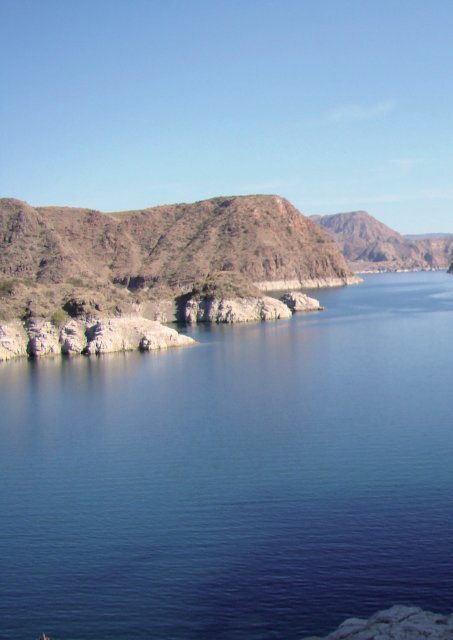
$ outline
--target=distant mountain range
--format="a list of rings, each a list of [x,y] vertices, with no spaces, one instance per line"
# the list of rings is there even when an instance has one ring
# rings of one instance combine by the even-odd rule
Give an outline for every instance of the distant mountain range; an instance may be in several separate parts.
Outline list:
[[[404,234],[404,237],[408,239],[413,239],[417,240],[424,239],[444,239],[453,238],[453,233],[428,233],[424,234]]]
[[[404,236],[382,223],[364,211],[358,211],[324,216],[311,216],[311,219],[327,231],[336,241],[351,268],[354,272],[418,270],[447,269],[453,260],[453,234],[430,234],[419,236]]]

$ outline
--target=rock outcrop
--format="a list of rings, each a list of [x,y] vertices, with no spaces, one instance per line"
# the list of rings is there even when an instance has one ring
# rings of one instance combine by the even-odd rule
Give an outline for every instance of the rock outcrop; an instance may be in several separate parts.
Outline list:
[[[59,341],[61,345],[61,352],[65,355],[73,355],[80,354],[83,352],[87,345],[86,325],[79,321],[71,320],[62,326],[59,333]]]
[[[292,312],[299,312],[318,311],[325,309],[320,304],[320,303],[317,299],[309,297],[307,295],[297,291],[293,291],[285,294],[281,296],[280,301],[287,305]]]
[[[29,339],[26,331],[23,325],[20,321],[13,321],[0,324],[0,361],[4,361],[23,356],[27,356],[28,352],[27,350]]]
[[[30,356],[36,357],[61,353],[61,347],[58,330],[50,321],[32,318],[25,323],[25,325],[29,340],[27,349]]]
[[[31,318],[25,322],[13,321],[0,324],[0,361],[5,361],[15,357],[30,356],[35,358],[47,355],[99,354],[120,351],[138,350],[147,351],[192,345],[196,342],[190,337],[180,334],[176,330],[145,318],[132,317],[104,318],[92,321],[85,321],[73,319],[69,320],[58,329],[53,323],[44,319]]]
[[[328,231],[336,241],[348,263],[355,272],[360,272],[446,269],[453,258],[453,237],[449,235],[404,236],[385,225],[364,211],[357,211],[323,216],[312,216],[312,220]]]
[[[232,272],[219,272],[211,274],[206,278],[196,283],[190,293],[181,297],[180,304],[182,308],[181,319],[187,323],[203,322],[230,323],[276,320],[290,317],[294,311],[307,310],[318,310],[322,308],[317,300],[311,298],[300,292],[293,292],[280,298],[263,296],[259,288],[249,282],[240,274]]]
[[[201,322],[228,323],[262,321],[282,319],[291,317],[292,313],[288,306],[282,302],[274,298],[266,296],[260,298],[250,297],[232,299],[216,298],[188,299],[185,308],[185,321],[189,323]]]
[[[312,636],[303,640],[444,640],[451,640],[453,636],[453,614],[449,615],[438,614],[425,611],[417,607],[400,606],[396,605],[386,610],[378,612],[369,619],[351,618],[342,623],[339,628],[323,638]]]
[[[139,349],[148,351],[156,349],[165,349],[169,347],[193,344],[194,340],[187,336],[180,334],[175,330],[164,326],[158,322],[136,317],[122,317],[120,318],[110,318],[99,320],[86,330],[87,343],[83,351],[86,355],[107,353],[119,351],[127,351]]]

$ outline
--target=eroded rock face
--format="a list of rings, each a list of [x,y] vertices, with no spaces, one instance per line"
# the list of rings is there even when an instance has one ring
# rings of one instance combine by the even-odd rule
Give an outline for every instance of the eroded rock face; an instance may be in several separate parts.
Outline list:
[[[61,347],[58,332],[56,328],[50,321],[32,318],[27,321],[26,328],[29,339],[27,350],[29,354],[34,357],[38,357],[43,355],[56,354],[61,353]]]
[[[5,361],[10,359],[27,355],[28,336],[21,322],[19,321],[11,321],[11,322],[0,324],[0,361]]]
[[[255,298],[251,297],[234,299],[216,298],[205,298],[198,300],[191,300],[187,301],[185,309],[185,321],[189,323],[201,322],[224,323],[228,323],[262,321],[290,318],[292,314],[290,309],[285,304],[278,300],[270,297],[265,296],[260,298]]]
[[[144,351],[196,344],[193,339],[155,321],[133,316],[133,317],[108,318],[100,319],[89,324],[81,320],[71,319],[58,329],[52,322],[43,319],[31,318],[24,325],[19,321],[8,322],[0,325],[0,362],[16,357],[27,356],[38,357],[54,354],[74,355],[83,353],[87,355],[140,349]]]
[[[446,615],[429,612],[416,607],[410,607],[397,605],[386,610],[380,611],[368,619],[351,618],[342,623],[336,630],[323,638],[313,636],[304,640],[445,640],[451,640],[453,636],[453,615]]]
[[[180,334],[175,330],[165,326],[153,323],[159,325],[159,329],[155,330],[151,328],[146,329],[144,334],[140,341],[139,346],[140,350],[145,351],[160,349],[166,349],[175,346],[181,346],[194,344],[195,341],[190,337]]]
[[[87,342],[85,330],[85,326],[81,323],[74,320],[71,320],[62,327],[59,334],[59,339],[61,346],[61,352],[66,355],[70,355],[81,354],[86,346]]]
[[[287,305],[293,312],[302,312],[323,310],[323,308],[317,300],[297,291],[293,291],[283,295],[280,299],[283,303]]]
[[[138,317],[122,317],[118,318],[110,318],[99,320],[86,330],[87,344],[83,351],[87,355],[139,349],[145,350],[160,349],[171,347],[194,344],[194,340],[187,336],[179,334],[176,330],[164,326],[157,322]]]

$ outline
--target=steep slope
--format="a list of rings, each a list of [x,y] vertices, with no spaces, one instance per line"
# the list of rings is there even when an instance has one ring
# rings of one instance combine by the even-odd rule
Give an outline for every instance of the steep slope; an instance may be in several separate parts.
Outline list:
[[[433,268],[440,269],[446,269],[453,258],[453,236],[449,234],[430,234],[426,236],[418,236],[413,240],[423,253],[427,261],[431,263]]]
[[[138,212],[111,214],[121,225],[121,229],[136,240],[141,258],[140,274],[146,277],[164,281],[172,286],[184,287],[213,271],[234,271],[242,274],[262,288],[284,281],[292,281],[300,284],[318,280],[341,279],[345,283],[351,274],[336,246],[327,235],[284,199],[276,196],[243,196],[226,198],[216,198],[191,204],[170,205]]]
[[[327,233],[297,211],[288,201],[276,196],[243,196],[216,198],[191,204],[168,205],[143,210],[107,214],[92,210],[61,207],[33,207],[22,201],[11,199],[0,199],[0,293],[3,310],[9,302],[18,314],[26,296],[36,301],[41,294],[40,303],[46,313],[64,298],[83,294],[98,303],[112,306],[127,302],[131,291],[137,304],[153,296],[162,297],[163,287],[167,298],[189,291],[195,283],[216,272],[228,272],[234,280],[236,273],[262,289],[345,284],[351,281],[352,274],[337,246]]]
[[[447,268],[453,247],[453,243],[450,238],[430,238],[414,239],[400,234],[377,220],[364,211],[358,211],[349,213],[342,213],[326,216],[313,216],[313,220],[329,232],[334,237],[348,262],[355,272],[366,271],[386,271],[434,269]]]

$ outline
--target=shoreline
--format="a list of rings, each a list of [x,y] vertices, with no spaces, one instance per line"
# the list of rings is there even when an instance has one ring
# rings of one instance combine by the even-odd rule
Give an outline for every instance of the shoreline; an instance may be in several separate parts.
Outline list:
[[[160,323],[137,316],[119,317],[107,317],[84,321],[71,319],[59,326],[44,318],[33,318],[26,321],[15,320],[7,323],[0,323],[0,362],[7,362],[14,359],[23,358],[35,359],[50,355],[70,356],[81,355],[89,356],[116,352],[161,350],[174,347],[189,346],[196,344],[196,340]]]
[[[158,303],[152,320],[138,313],[121,316],[99,316],[69,317],[57,324],[54,320],[43,317],[33,317],[0,322],[0,363],[23,357],[36,358],[51,355],[90,355],[126,351],[149,351],[179,346],[194,345],[196,341],[168,326],[166,314],[160,314]],[[264,296],[231,297],[197,296],[187,299],[174,318],[176,322],[183,322],[188,325],[204,323],[230,324],[290,319],[295,312],[309,312],[323,309],[318,300],[311,298],[300,291],[293,291],[280,297]],[[169,303],[162,300],[162,306]]]

